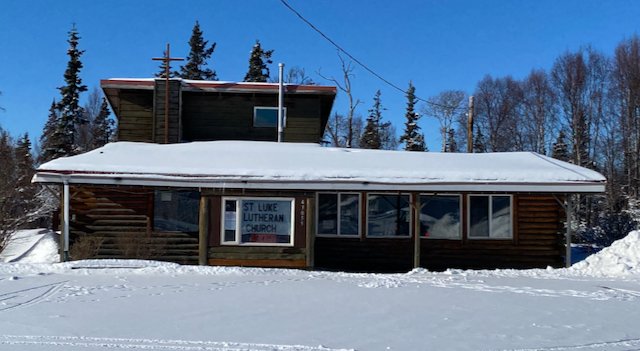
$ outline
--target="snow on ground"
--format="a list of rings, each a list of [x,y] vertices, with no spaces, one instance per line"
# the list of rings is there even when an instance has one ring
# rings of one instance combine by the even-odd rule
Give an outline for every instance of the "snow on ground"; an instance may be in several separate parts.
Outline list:
[[[41,228],[39,229],[31,229],[18,231],[12,234],[7,246],[0,254],[0,262],[10,262],[19,261],[23,263],[51,263],[59,261],[57,241],[57,234],[50,230]]]
[[[612,276],[621,275],[640,274],[640,231],[633,231],[624,238],[616,241],[610,246],[604,249],[597,254],[589,256],[583,261],[579,262],[572,267],[574,271],[577,271],[587,275],[600,276]]]
[[[176,264],[133,260],[87,260],[60,264],[15,262],[0,264],[0,350],[98,350],[121,349],[158,350],[518,350],[640,350],[640,278],[638,254],[639,233],[632,234],[598,254],[584,267],[577,265],[570,269],[473,271],[451,270],[439,273],[418,269],[405,274],[368,274],[252,268],[180,266]],[[624,269],[608,269],[609,265],[618,263],[612,257],[626,257]]]

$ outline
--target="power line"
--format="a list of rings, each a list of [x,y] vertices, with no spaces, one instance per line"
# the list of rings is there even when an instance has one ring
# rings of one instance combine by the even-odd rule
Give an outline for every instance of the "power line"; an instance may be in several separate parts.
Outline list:
[[[377,73],[352,55],[319,29],[296,10],[288,4],[286,0],[280,0],[281,3],[321,36],[329,42],[341,52],[348,56],[353,61],[380,80],[391,87],[405,94],[408,92]],[[422,101],[432,106],[443,108],[459,110],[466,110],[463,108],[457,108],[432,102],[416,96],[416,100]]]

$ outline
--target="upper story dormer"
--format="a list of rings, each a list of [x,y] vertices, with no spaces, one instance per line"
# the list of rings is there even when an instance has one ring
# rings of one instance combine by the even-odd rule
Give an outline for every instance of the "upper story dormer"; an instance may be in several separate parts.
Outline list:
[[[277,141],[278,83],[221,82],[217,81],[200,81],[177,79],[169,79],[169,91],[165,91],[166,79],[108,79],[101,81],[101,86],[118,120],[118,140],[163,143],[167,142],[171,143],[195,141],[236,140]],[[331,86],[285,84],[284,91],[285,120],[283,141],[288,142],[320,142],[336,95],[336,88]],[[164,128],[167,119],[168,128]]]

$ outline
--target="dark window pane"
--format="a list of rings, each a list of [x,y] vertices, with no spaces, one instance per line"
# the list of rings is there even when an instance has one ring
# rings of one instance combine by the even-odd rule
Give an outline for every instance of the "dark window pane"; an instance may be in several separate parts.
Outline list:
[[[277,125],[278,110],[274,108],[255,108],[254,123],[254,127],[276,127]]]
[[[410,218],[410,210],[409,195],[370,195],[368,202],[368,230],[367,235],[372,237],[379,236],[409,236]]]
[[[284,243],[288,244],[292,242],[292,218],[291,214],[292,204],[291,200],[265,200],[249,199],[241,201],[241,221],[240,225],[241,235],[241,243]]]
[[[359,235],[359,194],[340,194],[340,235]]]
[[[421,227],[421,236],[431,238],[437,238],[456,239],[460,238],[460,196],[428,196],[421,196],[421,215],[420,219]]]
[[[156,190],[154,193],[154,226],[155,230],[162,231],[198,232],[199,203],[200,195],[198,191]]]
[[[489,219],[488,215],[489,211],[489,200],[488,196],[471,196],[469,199],[470,203],[469,207],[470,209],[470,230],[469,237],[489,237]]]
[[[492,196],[492,206],[491,237],[496,238],[512,238],[511,227],[511,221],[510,196]]]
[[[338,194],[318,194],[318,234],[325,235],[337,234],[338,228],[337,229],[338,221],[337,202]]]
[[[224,242],[232,242],[236,241],[237,208],[237,200],[225,200],[224,225]]]

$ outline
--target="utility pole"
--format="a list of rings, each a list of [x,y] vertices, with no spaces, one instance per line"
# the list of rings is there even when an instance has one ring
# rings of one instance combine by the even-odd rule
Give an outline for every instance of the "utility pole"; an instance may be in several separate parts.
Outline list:
[[[152,60],[163,61],[165,68],[165,102],[164,131],[164,142],[165,144],[169,143],[169,87],[170,65],[170,61],[183,61],[183,58],[170,58],[170,45],[171,44],[167,43],[166,49],[164,57],[156,58],[152,58]]]
[[[470,95],[469,100],[468,120],[467,123],[467,153],[473,153],[473,135],[474,113],[474,97]]]

